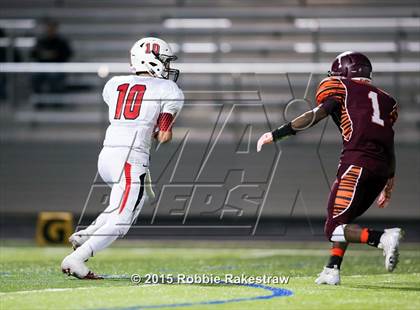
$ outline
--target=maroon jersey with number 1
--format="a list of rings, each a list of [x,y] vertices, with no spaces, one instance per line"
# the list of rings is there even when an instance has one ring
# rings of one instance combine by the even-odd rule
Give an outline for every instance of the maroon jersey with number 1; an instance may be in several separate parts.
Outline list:
[[[341,131],[343,142],[343,146],[340,163],[345,164],[360,166],[380,176],[389,177],[393,176],[394,133],[393,126],[397,118],[397,103],[391,96],[365,80],[334,77],[328,77],[321,82],[317,90],[316,99],[318,105],[323,107],[331,116]]]

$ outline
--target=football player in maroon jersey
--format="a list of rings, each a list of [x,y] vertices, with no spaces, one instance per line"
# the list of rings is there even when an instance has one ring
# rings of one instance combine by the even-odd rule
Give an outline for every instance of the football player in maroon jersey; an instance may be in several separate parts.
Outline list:
[[[389,203],[394,182],[395,166],[394,139],[393,125],[397,118],[397,104],[393,97],[371,84],[372,64],[365,55],[355,52],[344,52],[336,57],[332,64],[329,76],[320,83],[316,95],[317,107],[301,115],[292,121],[276,129],[261,136],[257,145],[258,152],[264,144],[278,141],[310,127],[330,115],[341,132],[343,145],[340,162],[335,182],[332,186],[328,202],[328,213],[325,225],[325,234],[332,243],[331,254],[329,261],[315,282],[320,284],[340,285],[340,266],[348,243],[364,243],[384,250],[385,268],[392,273],[398,262],[398,249],[403,233],[399,227],[380,231],[362,227],[351,223],[366,211],[377,198],[378,207],[383,208]]]

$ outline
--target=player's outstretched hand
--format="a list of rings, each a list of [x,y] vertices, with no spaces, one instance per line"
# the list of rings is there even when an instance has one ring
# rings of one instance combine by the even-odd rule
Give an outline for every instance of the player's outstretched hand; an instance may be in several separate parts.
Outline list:
[[[391,198],[391,194],[393,189],[394,183],[394,178],[389,178],[384,188],[378,198],[377,203],[379,208],[384,208],[388,205]]]
[[[257,152],[260,152],[263,145],[265,144],[269,144],[273,142],[273,137],[271,132],[266,132],[260,137],[257,143]]]

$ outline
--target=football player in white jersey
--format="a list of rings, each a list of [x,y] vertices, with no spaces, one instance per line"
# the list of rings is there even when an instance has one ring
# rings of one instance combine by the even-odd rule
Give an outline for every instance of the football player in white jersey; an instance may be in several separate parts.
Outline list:
[[[136,41],[131,50],[131,61],[132,75],[118,76],[111,78],[106,84],[103,91],[103,98],[109,109],[109,125],[98,161],[98,171],[103,180],[112,187],[108,207],[97,218],[92,224],[85,229],[74,233],[69,239],[76,251],[65,257],[60,267],[64,273],[80,278],[90,279],[101,278],[89,270],[85,263],[93,255],[106,248],[119,237],[125,236],[131,225],[136,219],[144,203],[153,192],[145,187],[145,179],[148,175],[149,151],[153,137],[161,144],[170,141],[172,137],[172,126],[175,115],[182,109],[184,98],[183,93],[175,82],[179,74],[178,70],[170,69],[170,62],[176,59],[169,45],[161,39],[149,37]]]

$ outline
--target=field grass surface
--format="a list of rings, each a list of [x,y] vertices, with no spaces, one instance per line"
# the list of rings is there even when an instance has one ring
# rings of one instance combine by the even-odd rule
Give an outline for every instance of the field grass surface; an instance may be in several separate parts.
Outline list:
[[[63,275],[60,270],[60,261],[71,249],[63,247],[48,247],[42,248],[29,245],[4,244],[0,248],[0,309],[202,309],[392,309],[420,309],[420,245],[404,245],[401,249],[400,264],[394,273],[387,273],[384,268],[382,251],[365,246],[351,246],[347,253],[342,266],[342,286],[317,286],[313,282],[328,258],[328,244],[309,243],[241,242],[214,242],[122,242],[90,259],[87,264],[95,273],[108,275],[110,279],[98,280],[80,280]],[[279,276],[289,283],[277,284],[272,278],[270,283],[249,284],[245,285],[237,283],[195,284],[162,283],[162,278],[149,279],[149,284],[144,283],[147,274],[165,275],[175,282],[184,276],[200,275],[223,279],[236,276]],[[140,274],[143,278],[142,284],[134,284],[130,280],[132,274]]]

